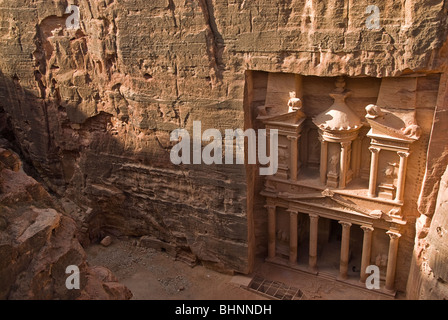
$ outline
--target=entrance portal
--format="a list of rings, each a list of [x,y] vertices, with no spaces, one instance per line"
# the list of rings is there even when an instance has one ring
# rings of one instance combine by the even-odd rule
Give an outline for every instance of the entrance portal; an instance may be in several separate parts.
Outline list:
[[[330,273],[337,275],[339,269],[340,261],[340,255],[341,243],[342,231],[340,226],[337,221],[321,217],[319,220],[319,231],[318,262],[319,272]]]
[[[339,273],[341,253],[342,227],[338,221],[322,217],[320,217],[319,222],[318,253],[318,265],[319,273],[325,273],[337,276]],[[348,266],[348,272],[347,274],[349,278],[359,279],[360,275],[361,260],[362,256],[363,232],[359,226],[353,225],[350,229],[350,238]]]

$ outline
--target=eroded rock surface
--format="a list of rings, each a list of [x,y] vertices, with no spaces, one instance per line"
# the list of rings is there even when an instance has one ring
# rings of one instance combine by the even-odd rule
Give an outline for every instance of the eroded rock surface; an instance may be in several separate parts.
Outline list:
[[[437,200],[435,206],[435,213],[429,217],[423,214],[420,218],[417,225],[417,234],[416,243],[414,251],[414,263],[411,272],[408,284],[408,296],[413,299],[448,299],[448,271],[446,267],[446,257],[448,253],[447,241],[448,219],[447,203],[448,201],[448,169],[441,178]]]
[[[0,149],[1,177],[0,192],[0,299],[130,299],[133,295],[128,289],[119,283],[109,270],[99,267],[89,267],[86,262],[86,255],[76,236],[76,225],[73,220],[54,208],[58,207],[42,185],[22,171],[20,158],[9,150]],[[65,274],[67,267],[72,265],[78,267],[80,276],[80,289],[69,290],[66,285],[66,280],[72,273]]]
[[[446,165],[446,97],[446,1],[376,1],[381,15],[379,30],[366,29],[368,1],[343,2],[261,0],[256,1],[176,0],[152,1],[78,1],[81,17],[79,30],[69,30],[65,27],[68,2],[61,0],[43,2],[4,0],[0,11],[3,23],[0,32],[0,106],[6,112],[22,152],[43,178],[51,190],[67,200],[64,205],[75,220],[82,244],[98,240],[106,234],[156,238],[160,247],[171,248],[175,256],[188,256],[193,262],[197,258],[220,270],[247,272],[252,269],[255,253],[266,252],[266,210],[255,201],[260,189],[251,167],[226,165],[217,166],[195,165],[174,166],[169,160],[170,132],[177,128],[191,129],[193,121],[200,120],[204,129],[248,128],[254,111],[245,104],[251,95],[260,102],[266,99],[256,94],[264,84],[255,83],[250,93],[246,81],[250,72],[288,73],[316,77],[333,77],[338,76],[382,78],[390,92],[408,92],[408,88],[394,87],[394,76],[441,73],[440,89],[429,88],[434,94],[425,95],[425,80],[417,91],[423,106],[418,112],[427,119],[426,135],[430,151],[420,166],[427,162],[426,177],[413,185],[413,195],[423,185],[419,211],[416,202],[407,205],[411,218],[425,212],[429,217],[434,210],[438,182]],[[414,236],[410,231],[402,245],[412,249]],[[307,99],[321,99],[312,94]]]

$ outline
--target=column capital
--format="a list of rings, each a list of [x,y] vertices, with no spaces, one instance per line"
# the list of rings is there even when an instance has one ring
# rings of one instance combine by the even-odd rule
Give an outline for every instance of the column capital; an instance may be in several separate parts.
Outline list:
[[[400,158],[407,158],[410,154],[410,152],[400,151],[397,152],[397,153]]]
[[[374,231],[374,228],[370,225],[362,225],[361,228],[365,233],[369,233]]]
[[[344,221],[339,221],[338,223],[342,225],[343,228],[348,228],[352,226],[352,224],[348,222]]]
[[[285,210],[291,214],[298,214],[299,213],[297,209],[291,208],[287,208],[289,209]]]
[[[309,218],[315,220],[319,219],[319,215],[315,214],[309,214]]]
[[[390,239],[393,240],[397,239],[402,236],[401,235],[399,232],[390,230],[385,233],[388,235],[389,235]]]
[[[319,135],[318,140],[322,143],[328,143],[328,141],[324,139],[321,135]]]
[[[379,153],[381,149],[377,147],[371,147],[373,146],[369,147],[369,150],[373,153]]]
[[[292,140],[298,140],[299,139],[301,135],[294,136],[290,135],[289,136],[288,134],[287,139]]]
[[[269,210],[275,210],[276,209],[276,205],[270,204],[266,204],[268,205],[264,205],[265,208]]]
[[[348,148],[351,144],[353,142],[349,141],[343,141],[345,142],[340,142],[341,148]]]

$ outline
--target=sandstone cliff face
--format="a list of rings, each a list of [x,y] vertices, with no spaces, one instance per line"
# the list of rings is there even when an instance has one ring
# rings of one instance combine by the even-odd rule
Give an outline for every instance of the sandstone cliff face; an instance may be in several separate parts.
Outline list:
[[[417,235],[414,253],[414,262],[412,266],[408,286],[408,297],[414,299],[448,299],[448,289],[447,282],[448,276],[446,267],[448,218],[447,209],[447,191],[448,171],[445,172],[440,181],[439,189],[434,214],[430,216],[422,215],[417,226]]]
[[[133,295],[127,288],[120,284],[108,269],[100,267],[89,267],[86,262],[86,254],[76,238],[76,224],[72,219],[54,209],[58,207],[51,197],[39,183],[25,174],[21,168],[21,162],[17,155],[9,150],[0,148],[0,204],[1,208],[0,217],[0,299],[130,299]],[[79,267],[80,288],[69,290],[66,285],[66,280],[72,273],[66,274],[66,268],[72,265]]]
[[[0,30],[0,104],[9,116],[23,153],[44,178],[49,187],[63,197],[70,198],[83,210],[75,215],[87,242],[104,232],[138,237],[150,235],[173,247],[176,253],[195,256],[215,267],[245,272],[250,270],[256,246],[265,249],[261,228],[265,222],[253,212],[257,189],[253,168],[241,166],[171,165],[169,133],[176,128],[191,129],[193,121],[200,120],[204,130],[210,127],[219,129],[251,127],[251,111],[245,102],[252,93],[245,86],[247,71],[281,72],[324,77],[343,75],[354,77],[390,77],[416,72],[444,73],[446,66],[446,3],[442,1],[377,1],[381,16],[381,29],[372,31],[365,27],[367,1],[299,1],[261,0],[257,1],[175,0],[153,1],[75,1],[81,12],[80,30],[65,28],[67,1],[40,2],[3,0],[1,8],[2,26]],[[429,157],[421,201],[432,204],[437,193],[432,187],[441,175],[438,153],[434,151]],[[443,117],[444,99],[439,98],[436,111],[435,130],[442,133],[446,126],[436,120]],[[433,134],[431,145],[440,145],[441,137]],[[447,85],[443,74],[440,87]]]

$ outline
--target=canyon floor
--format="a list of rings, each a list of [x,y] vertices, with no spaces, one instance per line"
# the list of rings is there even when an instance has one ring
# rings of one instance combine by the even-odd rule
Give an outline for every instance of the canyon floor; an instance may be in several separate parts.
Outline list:
[[[192,268],[183,262],[174,260],[174,258],[165,253],[152,249],[135,246],[126,241],[115,240],[108,248],[98,244],[87,247],[88,263],[92,265],[102,265],[112,270],[122,284],[126,285],[133,293],[133,299],[142,300],[167,300],[171,299],[192,300],[259,299],[266,299],[257,294],[241,288],[238,284],[232,282],[233,276],[216,272],[199,265]]]
[[[135,246],[130,242],[115,239],[111,245],[107,247],[97,244],[92,245],[86,249],[88,263],[93,266],[98,265],[105,266],[114,272],[120,282],[128,287],[133,293],[133,299],[140,300],[256,300],[267,299],[265,296],[245,289],[251,278],[247,276],[222,274],[198,265],[193,268],[182,262],[177,261],[165,253],[152,249]],[[329,299],[360,300],[386,300],[392,298],[373,291],[363,290],[334,281],[299,272],[295,272],[264,263],[259,263],[253,275],[258,275],[270,280],[286,283],[302,290],[306,299],[315,300]]]

